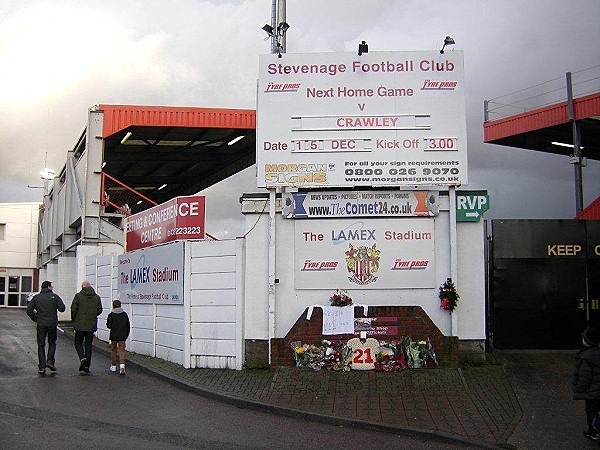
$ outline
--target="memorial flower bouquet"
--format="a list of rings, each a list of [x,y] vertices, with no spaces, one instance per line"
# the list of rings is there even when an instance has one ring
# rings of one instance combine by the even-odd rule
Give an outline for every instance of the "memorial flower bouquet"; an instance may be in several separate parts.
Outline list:
[[[408,367],[406,361],[406,357],[399,342],[395,340],[390,341],[380,341],[380,351],[377,355],[375,365],[375,369],[387,372],[392,371],[399,371]]]
[[[354,302],[352,299],[347,292],[348,291],[337,289],[335,293],[330,297],[330,302],[331,306],[337,306],[342,307],[350,305]]]
[[[343,343],[338,341],[338,342],[333,343],[327,340],[323,340],[322,345],[325,349],[325,354],[324,367],[330,370],[337,371],[350,371],[350,366],[352,350]]]
[[[295,341],[291,343],[292,351],[293,351],[297,367],[306,367],[318,372],[323,368],[335,371],[350,371],[350,359],[352,351],[342,342],[337,342],[333,343],[327,340],[323,340],[320,346],[306,344],[302,345],[301,341]]]
[[[458,301],[460,297],[456,290],[456,288],[450,277],[439,287],[440,308],[452,313],[457,306]]]
[[[304,344],[304,345],[299,341],[295,341],[291,343],[294,354],[297,367],[307,367],[315,371],[319,370],[323,367],[324,363],[325,350],[322,346],[318,347],[314,345]]]
[[[419,341],[413,341],[409,336],[402,336],[400,344],[402,350],[406,357],[406,363],[409,368],[421,368],[427,366],[427,359],[429,358],[434,362],[437,367],[438,363],[437,358],[429,339]]]

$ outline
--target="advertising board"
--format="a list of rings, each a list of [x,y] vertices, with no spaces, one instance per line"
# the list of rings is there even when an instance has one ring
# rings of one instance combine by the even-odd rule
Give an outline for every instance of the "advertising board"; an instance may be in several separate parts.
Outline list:
[[[358,56],[354,53],[286,54],[282,59],[273,54],[260,56],[257,116],[257,187],[337,187],[372,186],[459,185],[467,183],[467,151],[463,56],[461,51],[436,52],[372,52]]]
[[[126,250],[130,251],[178,240],[205,239],[205,196],[184,196],[174,198],[162,204],[128,217],[125,225],[126,239]]]
[[[175,242],[155,247],[141,249],[118,256],[118,288],[121,302],[130,303],[183,304],[184,252],[184,242]]]
[[[282,193],[282,217],[292,219],[302,219],[344,217],[421,217],[437,216],[439,212],[439,200],[437,191],[399,191],[321,191],[286,193]]]
[[[295,221],[295,289],[376,289],[431,288],[435,287],[434,218],[401,218],[396,220],[366,219],[344,220],[319,219]]]

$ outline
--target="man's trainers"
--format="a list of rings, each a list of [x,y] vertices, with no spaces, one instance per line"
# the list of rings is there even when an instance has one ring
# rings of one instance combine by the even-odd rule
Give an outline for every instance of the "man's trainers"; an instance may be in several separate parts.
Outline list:
[[[583,432],[584,437],[585,437],[595,442],[599,442],[599,436],[597,432],[591,432],[588,430],[587,430]]]
[[[43,369],[38,369],[38,374],[40,375],[44,375],[46,374],[45,369],[46,368],[41,368]]]
[[[79,371],[82,372],[82,371],[86,371],[86,366],[87,360],[86,358],[82,358],[80,361]],[[88,370],[89,372],[89,369]]]
[[[48,363],[47,362],[46,367],[49,369],[53,372],[57,371],[57,370],[54,364],[52,363]]]
[[[118,372],[122,375],[125,374],[125,364],[120,364],[120,372]]]
[[[110,371],[112,372],[116,372],[117,368],[117,366],[115,365],[111,365],[110,367]]]

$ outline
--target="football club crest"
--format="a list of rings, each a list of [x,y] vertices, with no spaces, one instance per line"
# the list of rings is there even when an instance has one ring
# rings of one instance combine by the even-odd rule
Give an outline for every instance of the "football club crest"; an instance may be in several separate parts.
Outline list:
[[[351,244],[349,244],[349,249],[345,252],[346,258],[347,270],[352,275],[348,277],[349,281],[361,285],[366,285],[375,282],[379,278],[373,274],[378,273],[380,256],[381,251],[376,248],[376,243],[374,243],[372,247],[360,246],[356,248]]]

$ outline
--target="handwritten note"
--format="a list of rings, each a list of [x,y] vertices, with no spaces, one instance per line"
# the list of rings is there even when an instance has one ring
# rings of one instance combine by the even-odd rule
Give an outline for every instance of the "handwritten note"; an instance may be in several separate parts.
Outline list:
[[[323,321],[322,334],[325,335],[350,334],[354,333],[354,305],[350,305],[345,307],[325,306],[323,308]]]

